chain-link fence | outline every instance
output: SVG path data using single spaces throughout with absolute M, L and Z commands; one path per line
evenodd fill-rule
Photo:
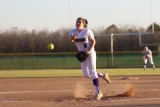
M 0 56 L 0 69 L 9 69 L 7 70 L 14 69 L 75 69 L 80 68 L 80 64 L 76 58 L 75 57 L 75 53 L 57 53 L 51 54 L 51 53 L 49 54 L 22 54 L 6 55 L 6 54 Z M 97 68 L 143 68 L 143 64 L 142 55 L 139 53 L 115 53 L 113 57 L 113 63 L 112 60 L 111 55 L 108 53 L 97 53 Z M 160 67 L 160 62 L 159 64 L 160 56 L 156 53 L 154 51 L 153 56 L 153 57 L 156 67 Z M 151 67 L 148 62 L 148 67 Z

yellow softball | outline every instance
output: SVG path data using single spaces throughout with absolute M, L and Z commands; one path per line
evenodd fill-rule
M 49 43 L 48 46 L 48 50 L 53 50 L 54 48 L 54 44 L 53 43 Z

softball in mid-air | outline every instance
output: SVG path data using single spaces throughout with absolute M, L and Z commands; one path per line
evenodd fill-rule
M 53 50 L 54 48 L 54 44 L 53 43 L 49 43 L 48 46 L 48 50 Z

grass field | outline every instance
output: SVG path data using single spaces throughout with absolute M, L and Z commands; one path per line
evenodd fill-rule
M 25 77 L 60 77 L 77 76 L 82 76 L 82 73 L 80 69 L 57 69 L 59 70 L 53 69 L 49 69 L 47 70 L 0 70 L 0 78 L 8 78 Z M 152 68 L 148 68 L 145 72 L 142 68 L 123 69 L 118 69 L 118 68 L 116 69 L 97 69 L 98 72 L 108 72 L 110 76 L 123 76 L 127 75 L 125 76 L 132 75 L 134 76 L 139 75 L 160 75 L 160 68 L 158 68 L 154 71 Z
M 23 70 L 42 69 L 80 69 L 80 64 L 77 59 L 76 59 L 74 54 L 69 54 L 65 53 L 67 54 L 52 54 L 46 55 L 28 56 L 0 56 L 0 70 L 12 70 L 14 69 L 19 70 Z M 141 54 L 115 54 L 112 63 L 111 55 L 107 54 L 103 53 L 105 54 L 97 54 L 97 68 L 139 68 L 143 67 L 143 63 L 142 56 Z M 159 67 L 160 69 L 159 61 L 160 57 L 157 55 L 154 56 L 154 62 L 157 68 Z M 146 66 L 151 67 L 150 63 Z

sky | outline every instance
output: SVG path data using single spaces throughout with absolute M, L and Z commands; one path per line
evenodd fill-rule
M 125 26 L 126 26 L 147 27 L 153 22 L 160 24 L 160 0 L 0 0 L 0 30 L 4 30 L 11 29 L 15 27 L 19 29 L 33 30 L 40 30 L 47 29 L 53 31 L 64 28 L 74 28 L 75 26 L 75 22 L 78 17 L 83 17 L 87 19 L 89 23 L 89 28 L 94 29 L 104 28 L 109 26 L 113 24 L 117 25 L 118 27 Z

